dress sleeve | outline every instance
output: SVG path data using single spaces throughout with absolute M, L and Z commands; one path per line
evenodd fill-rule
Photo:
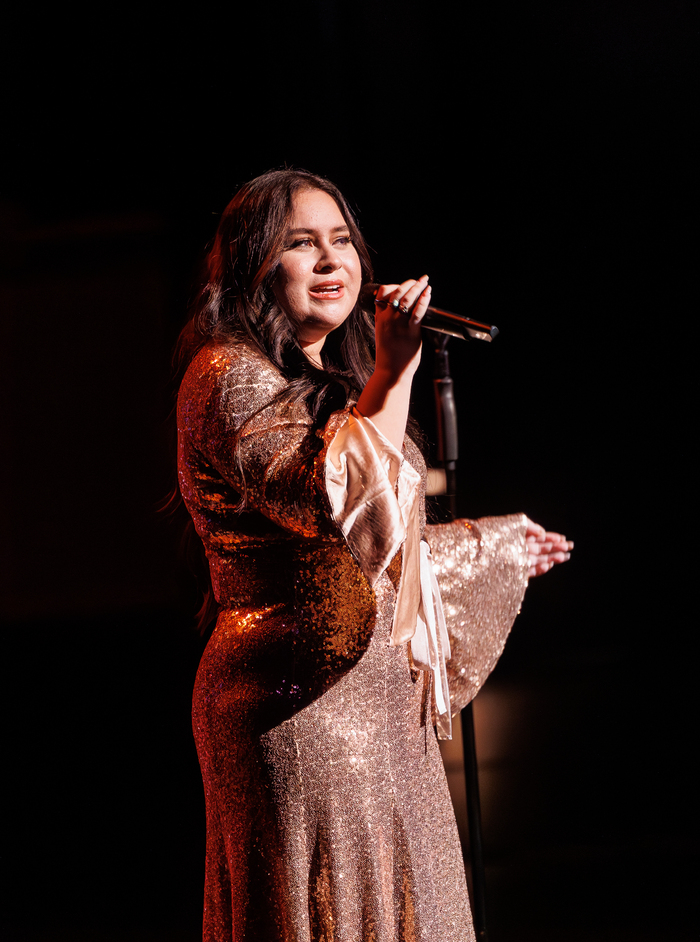
M 234 511 L 242 496 L 247 510 L 256 510 L 283 529 L 306 538 L 340 536 L 332 518 L 325 491 L 324 468 L 327 445 L 347 420 L 347 412 L 333 413 L 324 429 L 317 431 L 304 404 L 277 398 L 287 387 L 287 381 L 263 355 L 241 343 L 204 348 L 192 362 L 181 386 L 178 402 L 181 482 L 192 479 L 199 499 L 205 496 L 211 513 Z M 202 457 L 201 467 L 197 467 L 197 455 Z
M 448 524 L 430 525 L 426 528 L 426 539 L 429 543 L 440 591 L 451 648 L 451 657 L 447 664 L 452 714 L 456 713 L 476 695 L 500 657 L 512 625 L 519 611 L 527 584 L 529 566 L 525 538 L 527 518 L 522 514 L 482 518 L 476 521 L 458 520 Z

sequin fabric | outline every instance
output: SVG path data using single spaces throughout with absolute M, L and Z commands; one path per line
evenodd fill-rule
M 371 586 L 334 522 L 324 484 L 326 450 L 348 418 L 337 412 L 317 434 L 303 408 L 269 400 L 284 388 L 284 380 L 265 358 L 244 346 L 224 345 L 201 350 L 186 374 L 179 397 L 179 475 L 183 496 L 208 554 L 214 587 L 222 610 L 199 667 L 193 699 L 193 725 L 205 789 L 207 832 L 203 942 L 471 942 L 474 938 L 458 836 L 432 721 L 429 675 L 411 669 L 406 645 L 389 646 L 401 553 Z M 497 518 L 492 521 L 425 528 L 462 637 L 451 666 L 462 696 L 482 682 L 506 639 L 505 612 L 516 613 L 527 577 L 514 561 L 524 554 L 524 518 Z M 426 472 L 418 451 L 408 440 L 403 453 L 424 478 Z M 470 583 L 476 580 L 477 601 L 470 601 Z M 247 493 L 246 511 L 238 512 L 242 492 Z M 455 660 L 465 657 L 465 673 Z
M 519 612 L 526 586 L 529 563 L 525 540 L 527 518 L 522 513 L 508 516 L 481 518 L 477 521 L 459 520 L 454 523 L 428 526 L 426 533 L 439 586 L 453 654 L 447 668 L 453 715 L 473 699 L 494 667 L 503 650 L 512 625 Z

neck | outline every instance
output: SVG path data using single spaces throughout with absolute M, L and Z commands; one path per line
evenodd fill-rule
M 319 340 L 311 342 L 306 342 L 300 339 L 300 346 L 309 360 L 317 367 L 322 368 L 323 366 L 321 356 L 321 351 L 325 341 L 325 336 Z

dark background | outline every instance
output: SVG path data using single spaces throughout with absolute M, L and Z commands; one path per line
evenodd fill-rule
M 191 630 L 198 592 L 178 554 L 178 528 L 156 510 L 173 484 L 170 355 L 195 281 L 196 263 L 225 205 L 242 182 L 274 166 L 297 165 L 331 177 L 355 206 L 382 281 L 431 274 L 434 303 L 500 326 L 495 344 L 451 344 L 461 423 L 460 504 L 468 517 L 519 510 L 577 540 L 573 562 L 532 584 L 507 651 L 476 705 L 485 811 L 488 906 L 492 942 L 637 942 L 696 939 L 692 762 L 694 677 L 690 647 L 694 504 L 690 499 L 692 380 L 697 300 L 690 297 L 692 198 L 696 22 L 684 0 L 552 3 L 475 7 L 388 2 L 228 8 L 226 13 L 140 7 L 46 12 L 28 8 L 6 16 L 5 45 L 0 373 L 3 457 L 0 463 L 0 614 L 3 620 L 5 709 L 6 937 L 14 942 L 194 942 L 200 929 L 204 842 L 203 796 L 189 725 L 189 699 L 202 642 Z M 426 368 L 416 388 L 416 408 L 427 418 L 431 378 Z

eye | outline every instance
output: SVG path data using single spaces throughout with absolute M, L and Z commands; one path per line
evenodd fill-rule
M 342 246 L 346 246 L 352 244 L 352 239 L 350 235 L 343 235 L 336 240 L 336 244 L 340 244 Z
M 312 239 L 304 237 L 294 240 L 287 248 L 293 249 L 299 247 L 303 247 L 312 245 Z

